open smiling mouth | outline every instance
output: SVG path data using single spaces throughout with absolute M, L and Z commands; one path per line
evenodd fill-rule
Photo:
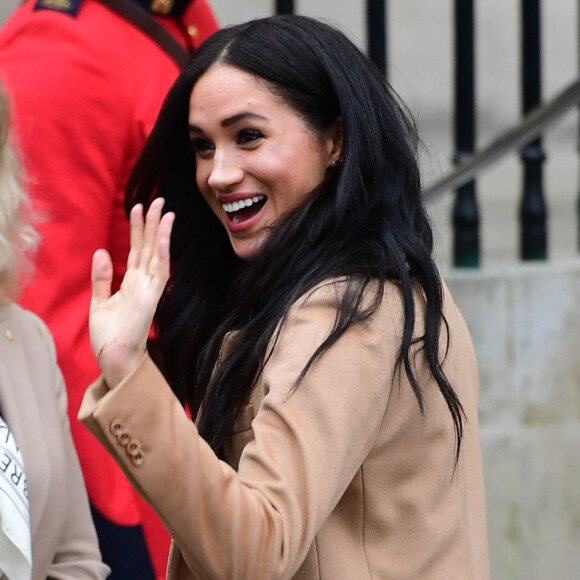
M 228 203 L 222 204 L 222 208 L 228 215 L 228 219 L 235 223 L 240 223 L 248 220 L 257 214 L 266 202 L 266 196 L 262 195 L 258 195 L 254 197 Z

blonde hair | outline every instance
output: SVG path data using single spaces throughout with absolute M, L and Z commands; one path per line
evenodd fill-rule
M 22 168 L 11 141 L 10 120 L 11 113 L 8 97 L 4 86 L 0 81 L 0 301 L 4 302 L 14 297 L 20 285 L 20 273 L 30 272 L 31 264 L 29 257 L 31 252 L 36 248 L 38 241 L 38 234 L 29 222 L 30 212 L 28 197 L 22 186 Z

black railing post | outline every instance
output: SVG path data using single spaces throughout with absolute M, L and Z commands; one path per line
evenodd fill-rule
M 577 238 L 578 250 L 580 253 L 580 190 L 579 192 L 576 209 L 577 219 Z M 577 34 L 578 64 L 579 76 L 580 74 L 580 8 L 578 11 L 577 30 Z M 577 151 L 580 156 L 580 122 L 578 127 L 577 144 Z M 580 113 L 580 106 L 579 111 Z
M 475 145 L 475 78 L 474 55 L 474 0 L 455 0 L 455 116 L 455 149 L 454 162 L 459 163 L 473 152 Z M 475 180 L 457 189 L 453 210 L 454 241 L 453 246 L 454 265 L 458 267 L 479 267 L 479 213 L 476 198 Z
M 386 76 L 387 49 L 386 34 L 386 19 L 387 17 L 386 0 L 367 0 L 367 12 L 366 16 L 367 24 L 367 34 L 368 56 L 377 66 Z
M 276 0 L 276 14 L 294 14 L 294 0 Z
M 545 260 L 547 256 L 547 240 L 546 227 L 547 213 L 543 190 L 543 164 L 545 159 L 541 138 L 537 138 L 522 149 L 520 154 L 523 165 L 524 177 L 524 185 L 520 208 L 520 256 L 522 260 Z M 522 95 L 523 113 L 525 114 L 541 104 L 541 49 L 540 0 L 521 0 L 522 33 Z

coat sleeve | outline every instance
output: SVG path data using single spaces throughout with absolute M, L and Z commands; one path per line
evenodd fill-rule
M 379 431 L 388 402 L 399 341 L 400 304 L 393 293 L 393 310 L 382 305 L 379 315 L 350 329 L 311 367 L 296 392 L 291 389 L 308 359 L 335 325 L 338 286 L 331 283 L 314 291 L 291 309 L 258 383 L 264 394 L 252 424 L 254 439 L 244 448 L 237 471 L 218 459 L 200 436 L 150 359 L 146 355 L 131 376 L 109 393 L 101 380 L 93 384 L 86 393 L 79 417 L 112 453 L 136 488 L 161 516 L 196 578 L 290 578 L 303 562 L 316 534 L 338 502 L 371 449 Z
M 54 344 L 44 324 L 34 316 L 42 341 L 49 352 L 49 356 L 53 363 L 50 380 L 54 389 L 53 393 L 59 413 L 61 431 L 59 440 L 64 451 L 65 463 L 64 472 L 56 475 L 61 482 L 66 482 L 67 490 L 67 503 L 58 507 L 67 514 L 52 562 L 47 571 L 47 578 L 51 580 L 102 580 L 109 575 L 110 570 L 102 561 L 98 546 L 98 541 L 91 517 L 87 495 L 77 456 L 72 442 L 67 411 L 67 395 L 62 375 L 56 361 Z

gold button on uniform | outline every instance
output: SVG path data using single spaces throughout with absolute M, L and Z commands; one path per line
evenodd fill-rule
M 187 29 L 187 31 L 190 37 L 192 38 L 196 38 L 198 34 L 198 28 L 194 25 L 189 25 Z
M 152 0 L 150 5 L 150 9 L 154 12 L 160 14 L 165 15 L 169 14 L 172 9 L 174 5 L 174 0 Z

